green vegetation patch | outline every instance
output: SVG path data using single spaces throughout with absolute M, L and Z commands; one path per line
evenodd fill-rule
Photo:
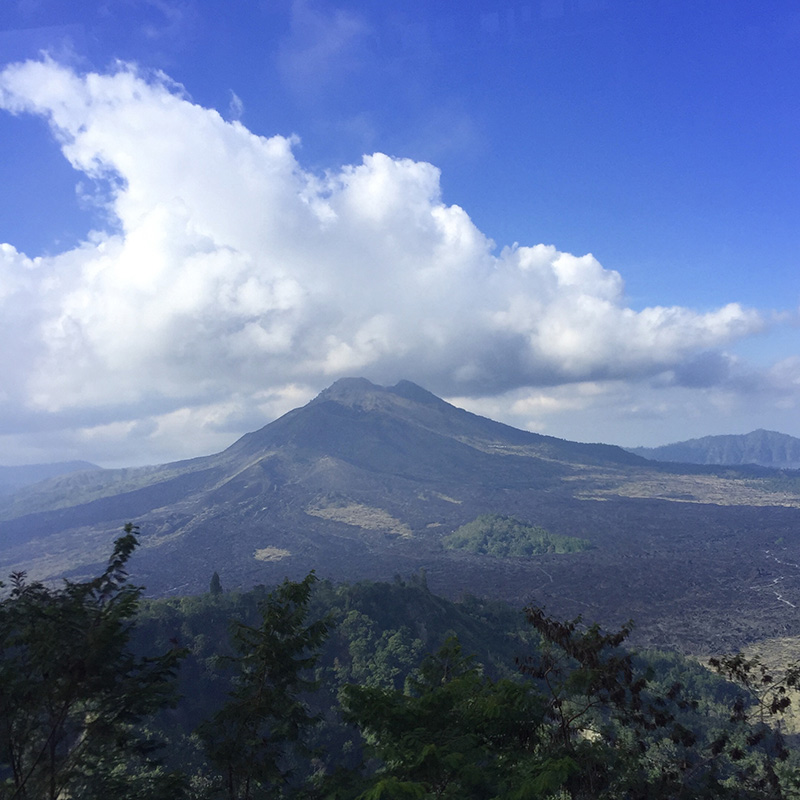
M 551 553 L 566 553 L 579 552 L 590 548 L 591 544 L 587 540 L 550 533 L 543 528 L 525 523 L 513 517 L 491 514 L 485 514 L 459 528 L 443 540 L 445 548 L 466 550 L 473 553 L 490 555 L 497 557 L 526 557 Z

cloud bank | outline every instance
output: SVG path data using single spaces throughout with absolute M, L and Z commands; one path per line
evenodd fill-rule
M 48 59 L 11 65 L 0 73 L 0 109 L 46 118 L 66 159 L 95 186 L 109 223 L 74 249 L 49 257 L 32 257 L 0 244 L 0 337 L 15 344 L 0 351 L 0 414 L 7 434 L 34 433 L 47 426 L 64 431 L 116 430 L 117 439 L 163 438 L 164 449 L 194 425 L 229 436 L 265 421 L 262 417 L 345 375 L 362 375 L 383 383 L 406 377 L 444 395 L 476 398 L 539 387 L 653 380 L 690 387 L 731 380 L 731 365 L 718 349 L 763 329 L 761 314 L 735 303 L 704 313 L 681 307 L 630 308 L 621 276 L 589 255 L 576 256 L 547 245 L 496 247 L 459 206 L 443 203 L 438 170 L 433 165 L 377 153 L 321 175 L 307 171 L 297 159 L 298 140 L 280 136 L 264 137 L 197 104 L 166 77 L 123 65 L 106 74 L 79 74 Z

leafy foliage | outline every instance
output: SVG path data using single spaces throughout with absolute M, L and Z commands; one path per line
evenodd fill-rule
M 777 675 L 765 665 L 759 657 L 747 658 L 741 653 L 718 658 L 714 657 L 709 660 L 711 667 L 719 674 L 743 687 L 746 691 L 746 696 L 739 697 L 732 710 L 734 721 L 754 721 L 765 724 L 770 718 L 784 713 L 791 705 L 790 690 L 795 689 L 800 685 L 800 661 L 790 664 L 781 674 Z
M 493 797 L 513 786 L 522 787 L 530 777 L 519 768 L 538 740 L 543 723 L 541 699 L 531 685 L 504 679 L 495 682 L 485 677 L 471 658 L 464 657 L 457 639 L 451 637 L 436 654 L 427 656 L 409 683 L 409 690 L 405 693 L 379 687 L 349 686 L 343 692 L 348 718 L 363 729 L 372 752 L 382 763 L 375 774 L 366 783 L 363 798 L 431 797 L 460 799 Z
M 309 728 L 303 735 L 316 752 L 312 760 L 301 758 L 295 762 L 294 784 L 300 781 L 300 773 L 330 772 L 342 767 L 353 768 L 360 762 L 363 741 L 356 728 L 345 723 L 337 711 L 339 692 L 348 682 L 403 690 L 407 677 L 418 668 L 421 658 L 440 647 L 450 633 L 456 631 L 466 651 L 479 653 L 483 668 L 492 675 L 514 675 L 513 656 L 530 637 L 530 629 L 520 611 L 500 602 L 468 597 L 456 604 L 429 592 L 422 574 L 388 583 L 362 582 L 350 585 L 335 585 L 322 581 L 314 582 L 308 609 L 308 620 L 331 617 L 335 623 L 320 651 L 312 676 L 321 689 L 302 695 L 311 715 L 323 717 L 323 725 Z M 237 652 L 229 641 L 229 620 L 238 620 L 249 626 L 260 627 L 262 619 L 260 609 L 270 592 L 260 585 L 247 592 L 226 592 L 219 596 L 203 595 L 145 601 L 136 631 L 137 641 L 160 647 L 176 636 L 190 651 L 181 669 L 180 686 L 183 698 L 179 707 L 158 720 L 171 744 L 170 761 L 197 774 L 208 775 L 207 757 L 191 731 L 225 705 L 236 669 L 220 669 L 226 663 L 233 667 Z
M 124 535 L 117 540 L 107 568 L 98 578 L 82 583 L 66 581 L 62 589 L 51 589 L 38 582 L 28 583 L 24 573 L 13 573 L 10 591 L 0 604 L 0 798 L 108 798 L 179 797 L 181 778 L 165 773 L 151 758 L 157 743 L 144 734 L 138 724 L 157 710 L 174 702 L 174 677 L 183 652 L 175 647 L 155 658 L 137 658 L 128 647 L 130 628 L 138 607 L 141 588 L 129 585 L 126 565 L 137 544 L 137 528 L 127 524 Z
M 571 553 L 588 549 L 591 545 L 587 540 L 550 533 L 538 526 L 532 526 L 511 517 L 494 514 L 485 514 L 459 528 L 443 540 L 445 545 L 449 549 L 462 549 L 473 553 L 490 555 L 498 557 L 526 557 L 551 553 Z
M 312 585 L 316 579 L 312 572 L 300 583 L 285 581 L 262 602 L 260 627 L 253 627 L 237 622 L 233 635 L 236 656 L 225 659 L 235 671 L 234 685 L 228 701 L 200 730 L 209 759 L 223 775 L 225 796 L 231 800 L 248 800 L 255 797 L 279 797 L 291 777 L 291 747 L 299 748 L 304 730 L 316 722 L 300 695 L 317 687 L 307 676 L 317 662 L 319 648 L 328 634 L 330 620 L 318 620 L 307 625 L 308 606 Z
M 570 798 L 574 800 L 649 800 L 653 798 L 732 798 L 762 800 L 794 797 L 796 771 L 780 769 L 788 754 L 777 731 L 735 711 L 748 705 L 747 692 L 731 691 L 733 715 L 699 708 L 699 701 L 687 698 L 683 684 L 658 685 L 649 666 L 624 647 L 631 625 L 607 634 L 598 627 L 554 620 L 537 608 L 528 608 L 528 619 L 542 637 L 542 646 L 518 663 L 528 681 L 488 680 L 471 660 L 463 657 L 457 641 L 451 638 L 437 654 L 427 657 L 405 692 L 379 687 L 350 686 L 343 692 L 348 717 L 362 729 L 378 767 L 366 765 L 361 783 L 351 782 L 348 792 L 335 795 L 366 800 L 413 798 Z M 786 695 L 770 683 L 765 712 L 781 711 Z M 735 658 L 730 676 L 745 681 L 754 676 Z M 761 672 L 756 669 L 759 685 L 767 685 Z M 788 672 L 787 682 L 796 681 L 795 671 Z
M 551 752 L 574 758 L 580 766 L 565 785 L 573 797 L 614 798 L 780 798 L 788 796 L 789 782 L 779 780 L 779 765 L 789 756 L 779 732 L 766 724 L 763 716 L 754 727 L 745 709 L 751 706 L 747 693 L 733 691 L 728 720 L 719 707 L 712 723 L 699 712 L 699 701 L 687 695 L 683 683 L 676 681 L 659 692 L 652 668 L 641 669 L 634 654 L 622 646 L 631 632 L 631 623 L 612 633 L 603 633 L 597 625 L 583 627 L 579 619 L 565 623 L 548 617 L 541 608 L 526 608 L 529 621 L 543 637 L 544 646 L 533 656 L 520 661 L 521 670 L 542 685 L 551 727 Z M 781 713 L 789 702 L 771 703 L 768 713 Z M 728 677 L 742 678 L 734 669 Z M 771 685 L 770 690 L 786 696 Z

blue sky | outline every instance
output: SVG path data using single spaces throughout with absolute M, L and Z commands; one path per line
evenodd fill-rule
M 77 3 L 19 0 L 0 9 L 0 150 L 1 336 L 12 344 L 0 358 L 0 463 L 86 458 L 105 465 L 151 463 L 211 452 L 309 398 L 340 376 L 358 374 L 382 383 L 412 379 L 460 405 L 522 427 L 572 439 L 654 445 L 696 436 L 770 428 L 800 436 L 800 190 L 800 12 L 795 3 L 569 0 L 373 3 L 133 0 Z

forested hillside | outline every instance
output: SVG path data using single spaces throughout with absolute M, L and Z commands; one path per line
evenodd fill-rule
M 127 578 L 127 564 L 138 543 L 136 528 L 129 525 L 100 577 L 52 589 L 14 574 L 0 604 L 0 797 L 5 798 L 271 798 L 623 798 L 797 798 L 795 743 L 780 727 L 799 673 L 796 665 L 774 674 L 742 656 L 719 657 L 711 670 L 674 654 L 633 654 L 625 644 L 631 627 L 609 632 L 577 621 L 559 621 L 535 606 L 520 610 L 470 597 L 454 604 L 430 593 L 423 574 L 392 582 L 334 586 L 313 576 L 241 593 L 227 591 L 215 573 L 204 595 L 146 602 Z

